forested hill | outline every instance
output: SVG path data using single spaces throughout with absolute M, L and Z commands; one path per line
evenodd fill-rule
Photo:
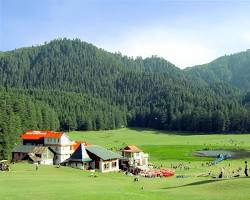
M 238 53 L 231 55 L 221 57 L 215 60 L 210 63 L 203 65 L 192 67 L 185 70 L 187 74 L 194 76 L 203 80 L 209 83 L 222 82 L 238 88 L 245 92 L 249 92 L 250 90 L 250 50 L 246 50 L 248 51 Z
M 163 59 L 156 57 L 148 58 L 146 59 L 138 58 L 134 60 L 119 54 L 112 54 L 101 49 L 99 49 L 90 44 L 76 40 L 65 40 L 55 40 L 45 45 L 29 48 L 18 49 L 18 50 L 7 52 L 1 56 L 0 64 L 1 68 L 0 74 L 1 78 L 0 83 L 2 85 L 13 87 L 30 88 L 62 89 L 72 91 L 82 91 L 86 92 L 90 90 L 93 93 L 100 93 L 100 88 L 98 87 L 104 88 L 110 84 L 124 76 L 125 73 L 146 73 L 158 72 L 166 74 L 172 77 L 182 76 L 182 72 L 172 64 Z M 95 83 L 91 82 L 95 79 Z
M 202 76 L 195 76 L 179 69 L 169 62 L 161 58 L 153 57 L 144 59 L 140 58 L 135 59 L 120 55 L 111 53 L 79 40 L 58 39 L 40 46 L 19 49 L 0 53 L 0 99 L 3 103 L 0 112 L 0 145 L 13 145 L 13 138 L 17 138 L 18 133 L 30 129 L 42 128 L 68 130 L 90 130 L 111 129 L 126 126 L 136 126 L 179 131 L 200 131 L 207 132 L 250 131 L 249 97 L 246 95 L 242 101 L 238 90 L 224 83 L 204 81 Z M 47 122 L 47 113 L 53 113 L 53 119 L 49 125 Z M 21 124 L 11 129 L 13 122 L 15 118 Z M 20 99 L 31 103 L 18 105 Z M 0 146 L 0 157 L 7 154 L 2 151 Z M 14 117 L 5 118 L 6 114 Z M 29 114 L 29 108 L 34 114 Z M 39 116 L 43 113 L 44 119 Z M 10 144 L 8 138 L 12 138 Z

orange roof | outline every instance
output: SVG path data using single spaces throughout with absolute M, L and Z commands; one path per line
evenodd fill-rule
M 25 133 L 21 135 L 21 139 L 26 140 L 37 140 L 45 138 L 60 138 L 63 134 L 63 132 L 59 132 L 47 131 L 36 131 L 30 130 Z
M 85 141 L 76 141 L 71 145 L 74 150 L 75 150 L 82 144 L 85 146 L 90 146 L 90 144 Z
M 132 152 L 133 153 L 142 152 L 142 150 L 138 148 L 139 147 L 132 145 L 128 145 L 130 146 L 127 146 L 120 151 L 127 152 Z

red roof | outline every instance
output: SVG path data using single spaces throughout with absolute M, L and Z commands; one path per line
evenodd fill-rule
M 90 144 L 85 141 L 76 141 L 71 145 L 73 149 L 74 150 L 75 150 L 82 144 L 85 146 L 90 146 Z
M 135 153 L 142 152 L 142 150 L 138 148 L 139 147 L 132 145 L 128 145 L 130 146 L 127 146 L 120 151 L 126 152 L 130 152 Z
M 21 139 L 26 140 L 39 140 L 45 138 L 60 138 L 63 134 L 63 132 L 59 132 L 47 131 L 36 131 L 30 130 L 25 133 L 21 135 Z

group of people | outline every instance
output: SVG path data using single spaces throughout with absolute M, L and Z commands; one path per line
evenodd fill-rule
M 174 169 L 178 169 L 183 170 L 181 169 L 188 170 L 190 169 L 190 167 L 191 162 L 188 162 L 188 164 L 186 164 L 182 162 L 183 163 L 179 163 L 177 164 L 171 163 L 171 164 L 170 168 Z
M 244 173 L 247 178 L 248 176 L 249 167 L 248 169 L 248 163 L 249 162 L 245 161 Z M 239 172 L 243 169 L 239 168 L 237 169 L 235 170 L 237 171 L 233 170 L 233 171 L 232 174 L 233 172 L 233 177 L 239 177 Z M 223 167 L 222 167 L 219 175 L 218 178 L 223 178 L 225 172 L 225 168 Z

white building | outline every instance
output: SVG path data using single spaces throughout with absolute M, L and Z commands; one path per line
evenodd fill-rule
M 54 159 L 54 164 L 58 164 L 61 163 L 70 157 L 73 152 L 71 146 L 72 142 L 69 138 L 65 133 L 60 134 L 62 135 L 57 135 L 57 137 L 54 136 L 56 135 L 48 135 L 48 136 L 44 138 L 44 146 L 48 146 L 52 149 L 55 154 Z
M 42 131 L 34 131 L 30 130 L 20 136 L 23 140 L 23 145 L 43 146 L 48 147 L 53 151 L 54 155 L 53 163 L 55 164 L 59 164 L 64 161 L 70 157 L 74 150 L 72 147 L 72 143 L 73 143 L 66 134 L 62 132 Z
M 145 153 L 140 149 L 137 147 L 133 145 L 130 145 L 125 147 L 121 150 L 123 158 L 122 161 L 122 165 L 126 166 L 127 167 L 136 167 L 143 170 L 146 169 L 148 169 L 148 161 L 149 155 Z

